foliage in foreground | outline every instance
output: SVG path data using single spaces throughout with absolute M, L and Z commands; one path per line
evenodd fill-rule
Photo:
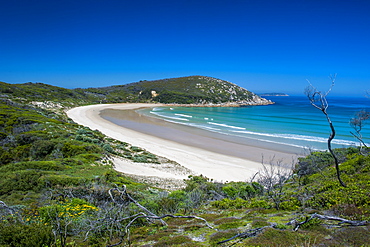
M 155 246 L 228 246 L 233 243 L 237 246 L 334 246 L 366 246 L 370 238 L 366 233 L 369 229 L 370 211 L 369 199 L 370 157 L 352 149 L 335 151 L 346 154 L 341 167 L 348 187 L 344 188 L 335 183 L 335 169 L 329 164 L 318 172 L 307 175 L 299 175 L 295 173 L 283 187 L 279 209 L 260 182 L 244 182 L 216 183 L 202 176 L 193 176 L 186 180 L 186 185 L 184 189 L 168 192 L 136 183 L 116 173 L 107 173 L 104 177 L 87 184 L 45 190 L 43 199 L 27 207 L 17 205 L 2 207 L 2 222 L 0 226 L 0 234 L 11 235 L 9 226 L 16 225 L 15 229 L 23 228 L 17 231 L 26 238 L 33 235 L 25 232 L 43 231 L 38 240 L 47 244 L 51 241 L 58 246 L 64 246 L 70 243 L 80 246 L 108 246 L 113 244 L 130 242 L 132 246 L 150 245 Z M 319 219 L 313 219 L 305 223 L 305 219 L 314 213 L 321 213 L 335 215 L 349 220 L 366 222 L 364 226 L 349 226 L 339 227 L 338 223 Z M 142 209 L 140 204 L 155 215 L 192 215 L 206 220 L 214 229 L 207 227 L 206 223 L 196 218 L 163 218 L 166 224 L 154 219 L 146 219 L 147 212 Z M 110 188 L 127 184 L 127 191 L 140 205 L 131 202 L 126 197 L 116 193 Z M 327 157 L 325 153 L 314 153 L 299 161 L 296 170 L 308 160 L 322 156 Z M 2 244 L 10 244 L 13 240 L 5 238 Z M 238 235 L 243 236 L 227 241 Z M 37 225 L 46 227 L 37 229 Z M 298 221 L 303 223 L 297 227 Z
M 17 103 L 3 98 L 0 102 L 0 179 L 1 183 L 0 192 L 0 200 L 5 200 L 25 203 L 33 201 L 39 192 L 46 187 L 64 186 L 75 186 L 92 181 L 106 172 L 113 170 L 109 158 L 113 156 L 117 156 L 137 162 L 143 162 L 158 163 L 158 157 L 140 148 L 107 137 L 99 132 L 77 125 L 63 115 L 29 105 Z
M 120 243 L 135 246 L 218 246 L 222 242 L 236 236 L 240 236 L 224 244 L 239 246 L 365 246 L 370 240 L 368 235 L 369 225 L 340 227 L 335 223 L 315 219 L 303 224 L 295 232 L 296 225 L 315 213 L 329 214 L 355 221 L 370 221 L 370 165 L 369 150 L 353 148 L 335 150 L 341 161 L 342 178 L 348 187 L 338 187 L 331 157 L 327 152 L 315 152 L 299 161 L 293 174 L 267 168 L 253 181 L 245 182 L 216 183 L 202 176 L 193 176 L 185 181 L 187 187 L 174 191 L 167 191 L 137 182 L 114 171 L 108 159 L 113 155 L 154 163 L 158 162 L 156 157 L 137 147 L 105 137 L 101 133 L 76 125 L 63 115 L 36 107 L 15 102 L 4 98 L 0 105 L 0 182 L 0 246 L 107 246 Z M 163 218 L 164 224 L 159 220 L 147 217 L 148 213 L 143 207 L 154 215 L 195 216 L 199 218 Z M 126 188 L 128 193 L 138 204 L 134 203 L 111 188 Z M 213 229 L 208 227 L 199 217 L 207 221 Z

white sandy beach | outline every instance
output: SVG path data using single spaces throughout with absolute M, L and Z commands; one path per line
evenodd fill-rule
M 99 114 L 103 109 L 118 109 L 123 110 L 136 109 L 144 107 L 150 107 L 159 106 L 156 104 L 144 104 L 104 104 L 84 106 L 71 109 L 66 114 L 77 123 L 88 127 L 94 130 L 96 129 L 110 137 L 143 148 L 152 153 L 169 159 L 177 162 L 186 169 L 175 169 L 152 165 L 136 163 L 126 160 L 118 159 L 114 159 L 115 167 L 116 170 L 127 174 L 137 175 L 141 176 L 158 177 L 166 179 L 183 179 L 188 177 L 188 175 L 203 175 L 216 181 L 224 182 L 229 181 L 246 181 L 258 171 L 262 166 L 260 163 L 236 157 L 221 154 L 195 147 L 186 145 L 139 132 L 117 125 L 102 118 Z M 254 147 L 245 147 L 251 152 L 255 152 Z

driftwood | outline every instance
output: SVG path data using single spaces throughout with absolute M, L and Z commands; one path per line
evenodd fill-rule
M 219 242 L 216 244 L 221 244 L 227 242 L 228 242 L 237 238 L 247 238 L 256 236 L 261 233 L 264 229 L 274 227 L 275 225 L 274 223 L 273 225 L 267 226 L 262 227 L 258 228 L 251 229 L 244 232 L 236 235 L 228 239 Z
M 111 247 L 120 245 L 121 244 L 122 244 L 124 237 L 129 234 L 129 229 L 131 226 L 137 219 L 142 218 L 158 220 L 162 220 L 164 218 L 169 218 L 167 217 L 174 218 L 194 219 L 202 220 L 209 228 L 214 229 L 205 219 L 200 217 L 194 216 L 178 216 L 167 214 L 168 215 L 156 216 L 147 215 L 143 213 L 139 213 L 139 214 L 134 215 L 120 219 L 120 221 L 128 220 L 129 219 L 133 219 L 125 226 L 124 230 L 124 234 L 121 236 L 119 237 L 121 238 L 119 242 L 112 245 L 107 245 L 107 247 Z M 129 242 L 129 237 L 128 240 Z
M 355 226 L 364 226 L 370 224 L 370 222 L 368 221 L 357 221 L 349 220 L 339 217 L 323 215 L 317 214 L 315 213 L 301 222 L 297 222 L 296 220 L 292 220 L 292 221 L 287 223 L 286 225 L 292 225 L 294 226 L 293 231 L 298 231 L 299 227 L 306 223 L 315 218 L 323 220 L 339 221 L 338 225 L 348 224 L 346 225 Z M 246 231 L 242 233 L 237 234 L 230 238 L 219 242 L 216 244 L 220 244 L 228 242 L 233 240 L 239 238 L 243 239 L 256 236 L 261 233 L 266 229 L 269 228 L 275 228 L 277 224 L 271 224 L 271 225 L 258 228 L 251 229 Z
M 295 223 L 295 226 L 293 230 L 296 231 L 298 230 L 300 226 L 306 223 L 315 218 L 323 220 L 339 221 L 338 225 L 347 224 L 351 226 L 364 226 L 369 224 L 370 222 L 366 221 L 355 221 L 349 220 L 339 217 L 333 216 L 329 216 L 317 214 L 316 213 L 308 217 L 305 218 L 307 219 L 301 222 Z
M 126 186 L 124 184 L 122 189 L 114 188 L 109 190 L 108 192 L 113 202 L 117 204 L 122 206 L 122 204 L 116 200 L 113 194 L 114 190 L 118 192 L 121 200 L 125 202 L 133 203 L 144 212 L 133 215 L 116 220 L 116 222 L 122 222 L 127 220 L 131 220 L 125 226 L 123 235 L 120 236 L 120 242 L 110 245 L 106 245 L 109 247 L 117 246 L 123 243 L 122 242 L 127 234 L 129 242 L 129 229 L 134 222 L 140 218 L 144 218 L 148 220 L 148 221 L 153 220 L 158 220 L 165 226 L 169 225 L 162 219 L 167 218 L 174 218 L 195 219 L 202 220 L 209 228 L 213 229 L 213 227 L 203 218 L 196 216 L 183 216 L 167 214 L 165 215 L 159 216 L 155 214 L 139 203 L 128 194 L 126 190 Z

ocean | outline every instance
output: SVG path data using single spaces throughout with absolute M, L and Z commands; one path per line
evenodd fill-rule
M 297 148 L 301 148 L 313 150 L 326 150 L 330 129 L 327 121 L 323 113 L 309 104 L 307 97 L 303 96 L 273 96 L 264 98 L 272 100 L 276 104 L 263 106 L 229 107 L 191 107 L 163 106 L 138 110 L 139 113 L 145 115 L 162 119 L 169 122 L 189 126 L 211 132 L 215 132 L 223 135 L 226 137 L 236 137 L 240 140 L 256 141 L 269 144 L 282 144 Z M 361 110 L 366 110 L 370 111 L 370 99 L 363 97 L 327 97 L 329 105 L 327 111 L 332 121 L 336 131 L 336 136 L 332 143 L 333 148 L 356 146 L 360 144 L 350 132 L 354 132 L 349 123 L 354 114 Z M 363 139 L 366 143 L 370 143 L 370 120 L 368 120 L 362 130 Z

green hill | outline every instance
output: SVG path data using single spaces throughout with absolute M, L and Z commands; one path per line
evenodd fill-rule
M 132 100 L 141 101 L 153 101 L 163 103 L 192 104 L 221 104 L 232 103 L 246 105 L 267 104 L 271 103 L 253 93 L 230 82 L 210 77 L 200 76 L 191 76 L 187 77 L 174 78 L 150 81 L 141 81 L 124 85 L 85 90 L 85 92 L 89 92 L 107 96 L 108 101 Z
M 75 90 L 67 89 L 46 84 L 42 83 L 33 83 L 13 84 L 9 84 L 4 82 L 0 82 L 0 96 L 7 98 L 17 99 L 23 101 L 52 101 L 62 103 L 77 101 L 82 101 L 87 99 L 86 94 L 82 93 Z
M 269 100 L 264 99 L 249 91 L 232 83 L 222 80 L 210 77 L 200 76 L 190 76 L 188 77 L 174 78 L 150 81 L 141 81 L 123 85 L 95 88 L 90 88 L 84 89 L 80 88 L 72 89 L 67 89 L 40 83 L 11 84 L 0 82 L 0 95 L 7 97 L 16 98 L 22 101 L 47 101 L 56 102 L 68 106 L 99 103 L 120 103 L 127 102 L 131 103 L 140 102 L 155 102 L 177 104 L 202 104 L 235 105 L 260 105 L 271 104 Z

